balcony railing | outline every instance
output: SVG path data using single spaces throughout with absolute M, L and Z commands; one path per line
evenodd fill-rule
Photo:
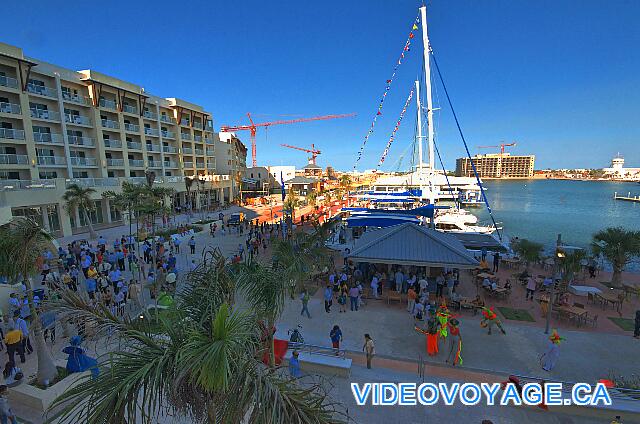
M 70 185 L 75 184 L 86 187 L 116 187 L 120 185 L 120 180 L 117 178 L 111 177 L 113 178 L 80 178 L 66 179 L 65 184 L 68 189 Z
M 11 103 L 4 102 L 0 102 L 0 113 L 15 114 L 21 114 L 21 109 L 20 105 Z
M 91 122 L 90 118 L 84 116 L 78 115 L 69 114 L 65 114 L 65 120 L 67 123 L 71 123 L 73 124 L 90 126 Z
M 201 129 L 203 128 L 202 124 L 198 122 L 194 122 L 193 125 L 193 127 L 197 129 Z
M 208 144 L 214 144 L 214 140 L 211 138 L 205 137 L 205 142 Z
M 180 125 L 185 126 L 189 126 L 189 121 L 186 119 L 181 119 L 180 124 Z
M 66 101 L 72 102 L 77 104 L 86 105 L 90 105 L 90 100 L 88 97 L 84 97 L 67 93 L 63 91 L 62 94 L 63 99 Z
M 97 159 L 95 158 L 83 157 L 71 157 L 70 160 L 71 165 L 76 166 L 88 166 L 92 167 L 97 166 Z
M 149 119 L 156 120 L 158 119 L 158 115 L 156 113 L 149 111 L 144 111 L 143 114 L 144 117 Z
M 205 167 L 205 163 L 203 162 L 196 162 L 196 168 L 199 169 L 204 169 Z
M 0 86 L 3 86 L 17 89 L 18 87 L 18 83 L 17 79 L 10 77 L 4 76 L 0 76 Z
M 190 134 L 188 133 L 181 133 L 181 139 L 186 140 L 191 140 L 192 138 Z
M 114 101 L 109 100 L 105 99 L 100 99 L 99 102 L 99 106 L 100 106 L 107 109 L 116 110 L 116 102 Z
M 204 151 L 205 150 L 196 148 L 195 150 L 195 154 L 198 155 L 204 155 Z
M 170 139 L 175 139 L 175 133 L 171 131 L 161 130 L 162 137 Z
M 102 119 L 101 122 L 103 127 L 107 128 L 118 129 L 119 129 L 119 123 L 116 121 L 111 120 L 107 119 Z
M 31 117 L 34 118 L 38 119 L 47 120 L 59 121 L 60 119 L 60 114 L 59 112 L 47 110 L 31 108 L 30 111 Z
M 0 138 L 7 139 L 25 140 L 25 134 L 24 130 L 13 129 L 5 128 L 0 128 Z
M 194 139 L 195 142 L 202 142 L 202 136 L 200 135 L 194 135 L 193 139 Z
M 148 166 L 152 168 L 162 168 L 162 164 L 161 161 L 155 160 L 149 160 L 148 162 Z
M 137 107 L 129 105 L 123 105 L 123 111 L 127 113 L 133 114 L 137 114 L 138 112 L 138 111 Z
M 194 163 L 190 161 L 188 162 L 184 162 L 184 168 L 193 168 L 193 165 Z
M 175 124 L 176 122 L 175 118 L 171 117 L 167 115 L 160 115 L 160 121 L 163 122 L 171 124 Z
M 129 165 L 132 167 L 144 167 L 144 161 L 140 159 L 129 159 Z
M 55 180 L 45 180 L 0 180 L 0 189 L 5 190 L 16 190 L 39 189 L 56 189 L 56 184 Z
M 146 150 L 149 151 L 156 152 L 160 152 L 161 150 L 161 149 L 160 145 L 151 144 L 147 143 L 149 144 L 146 144 Z
M 168 153 L 177 153 L 177 149 L 175 147 L 169 146 L 163 146 L 163 152 Z
M 156 138 L 160 134 L 159 130 L 152 128 L 146 127 L 145 126 L 144 131 L 146 135 L 156 136 Z
M 38 165 L 47 166 L 66 165 L 66 161 L 64 157 L 54 156 L 39 156 L 38 155 L 37 160 Z
M 133 132 L 139 132 L 140 128 L 139 125 L 135 124 L 128 123 L 124 123 L 124 127 L 126 131 Z
M 27 83 L 27 91 L 31 93 L 40 95 L 53 98 L 58 98 L 57 89 L 45 86 L 33 84 L 34 83 Z
M 8 154 L 0 154 L 0 164 L 14 164 L 27 165 L 28 163 L 28 156 L 26 155 Z
M 36 143 L 48 143 L 63 144 L 64 140 L 61 134 L 51 133 L 40 133 L 36 132 L 32 134 Z
M 138 142 L 128 141 L 127 144 L 128 149 L 138 150 L 142 150 L 142 144 Z
M 104 146 L 108 148 L 122 148 L 122 143 L 120 140 L 112 139 L 103 139 Z
M 174 161 L 165 161 L 164 164 L 165 168 L 178 168 L 178 163 Z
M 107 165 L 110 166 L 120 167 L 124 166 L 124 159 L 111 158 L 107 158 L 106 161 Z
M 212 125 L 207 124 L 206 126 L 205 124 L 205 130 L 208 131 L 212 132 L 213 130 L 213 129 Z
M 182 149 L 182 153 L 185 154 L 189 154 L 189 155 L 193 153 L 193 149 L 189 147 L 183 147 Z
M 68 136 L 69 144 L 80 146 L 94 147 L 95 146 L 95 142 L 93 138 L 89 137 L 77 136 Z
M 213 156 L 215 153 L 215 149 L 211 148 L 207 148 L 206 150 L 206 154 L 209 156 Z

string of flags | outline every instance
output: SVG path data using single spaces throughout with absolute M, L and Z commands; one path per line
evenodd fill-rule
M 369 128 L 358 153 L 357 158 L 354 164 L 353 169 L 355 170 L 363 154 L 365 147 L 370 136 L 373 132 L 378 117 L 382 115 L 382 111 L 385 99 L 390 89 L 397 72 L 398 67 L 400 66 L 405 56 L 405 52 L 409 52 L 412 39 L 415 37 L 413 31 L 418 29 L 419 18 L 417 16 L 413 23 L 411 32 L 409 34 L 402 51 L 393 69 L 391 77 L 387 79 L 385 89 L 379 103 L 376 113 L 373 118 L 371 125 Z
M 412 89 L 410 92 L 394 128 L 386 146 L 383 152 L 377 167 L 380 168 L 385 160 L 391 146 L 395 138 L 396 133 L 400 127 L 403 118 L 412 98 L 414 90 Z

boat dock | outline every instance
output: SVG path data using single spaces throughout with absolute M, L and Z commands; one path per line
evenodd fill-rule
M 640 204 L 640 195 L 632 196 L 631 195 L 630 191 L 627 196 L 620 196 L 616 191 L 614 194 L 614 200 L 620 200 L 634 202 L 639 202 Z

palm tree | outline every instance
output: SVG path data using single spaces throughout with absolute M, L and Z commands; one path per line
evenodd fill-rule
M 0 274 L 7 276 L 11 280 L 22 279 L 26 287 L 29 308 L 32 319 L 32 327 L 38 361 L 37 380 L 39 384 L 46 384 L 54 379 L 57 373 L 56 367 L 50 350 L 46 347 L 38 311 L 34 303 L 31 276 L 39 271 L 37 264 L 46 249 L 55 250 L 52 241 L 52 236 L 34 221 L 26 218 L 21 218 L 13 222 L 0 227 Z
M 110 334 L 118 340 L 117 346 L 127 346 L 122 350 L 115 349 L 97 359 L 101 371 L 96 379 L 86 376 L 60 396 L 51 407 L 51 420 L 63 423 L 79 422 L 94 424 L 134 422 L 144 424 L 156 422 L 159 413 L 190 418 L 199 423 L 341 423 L 346 416 L 339 406 L 329 400 L 323 383 L 311 380 L 303 387 L 276 368 L 266 367 L 260 360 L 264 352 L 259 323 L 260 316 L 251 309 L 241 311 L 231 305 L 230 295 L 239 279 L 223 261 L 213 255 L 210 261 L 203 262 L 196 271 L 189 273 L 183 288 L 175 297 L 175 304 L 155 320 L 150 317 L 134 321 L 116 318 L 104 307 L 93 308 L 81 297 L 67 290 L 55 308 L 61 316 L 69 315 L 93 324 L 98 336 Z
M 635 258 L 640 257 L 640 231 L 636 231 L 626 230 L 621 227 L 610 227 L 593 234 L 592 248 L 594 255 L 600 255 L 607 259 L 612 265 L 613 271 L 611 282 L 612 287 L 620 288 L 622 285 L 622 272 L 627 265 Z
M 562 284 L 560 285 L 559 292 L 562 293 L 568 289 L 568 285 L 574 280 L 575 276 L 582 268 L 582 261 L 587 257 L 586 251 L 580 249 L 567 254 L 561 259 L 559 264 L 562 275 Z
M 543 249 L 543 245 L 542 244 L 525 239 L 520 239 L 515 246 L 515 250 L 519 255 L 525 262 L 525 269 L 528 273 L 530 263 L 536 263 L 540 258 L 541 253 Z
M 192 202 L 191 199 L 191 190 L 195 179 L 189 176 L 185 176 L 184 178 L 186 193 L 187 191 L 187 201 L 189 206 L 187 210 L 188 210 L 189 218 L 191 215 Z
M 292 189 L 290 189 L 283 203 L 283 211 L 289 211 L 291 219 L 291 221 L 289 224 L 289 228 L 291 228 L 291 224 L 295 221 L 295 210 L 300 204 L 297 193 Z
M 67 188 L 62 198 L 65 202 L 65 207 L 69 213 L 73 213 L 76 210 L 83 215 L 88 227 L 91 240 L 92 239 L 96 239 L 97 235 L 94 229 L 88 212 L 95 210 L 95 204 L 91 197 L 96 191 L 95 189 L 88 187 L 82 187 L 75 183 L 71 183 Z

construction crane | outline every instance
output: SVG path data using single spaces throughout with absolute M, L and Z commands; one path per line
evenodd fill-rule
M 252 159 L 252 165 L 253 167 L 257 166 L 256 155 L 256 133 L 258 127 L 268 127 L 276 125 L 283 125 L 304 122 L 324 120 L 344 118 L 355 116 L 355 113 L 335 115 L 329 115 L 306 118 L 302 118 L 289 120 L 283 120 L 259 123 L 254 123 L 250 113 L 246 113 L 250 122 L 250 125 L 227 126 L 221 126 L 220 131 L 226 132 L 230 132 L 246 130 L 250 131 Z
M 507 147 L 516 146 L 517 143 L 515 141 L 511 143 L 501 143 L 500 145 L 486 146 L 476 146 L 479 148 L 496 148 L 500 147 L 500 154 L 503 155 L 504 153 L 504 148 Z
M 315 149 L 315 145 L 311 143 L 311 149 L 308 149 L 290 145 L 286 144 L 281 144 L 281 146 L 306 152 L 311 154 L 311 158 L 309 158 L 309 163 L 316 165 L 316 159 L 319 154 L 321 154 L 321 151 Z

